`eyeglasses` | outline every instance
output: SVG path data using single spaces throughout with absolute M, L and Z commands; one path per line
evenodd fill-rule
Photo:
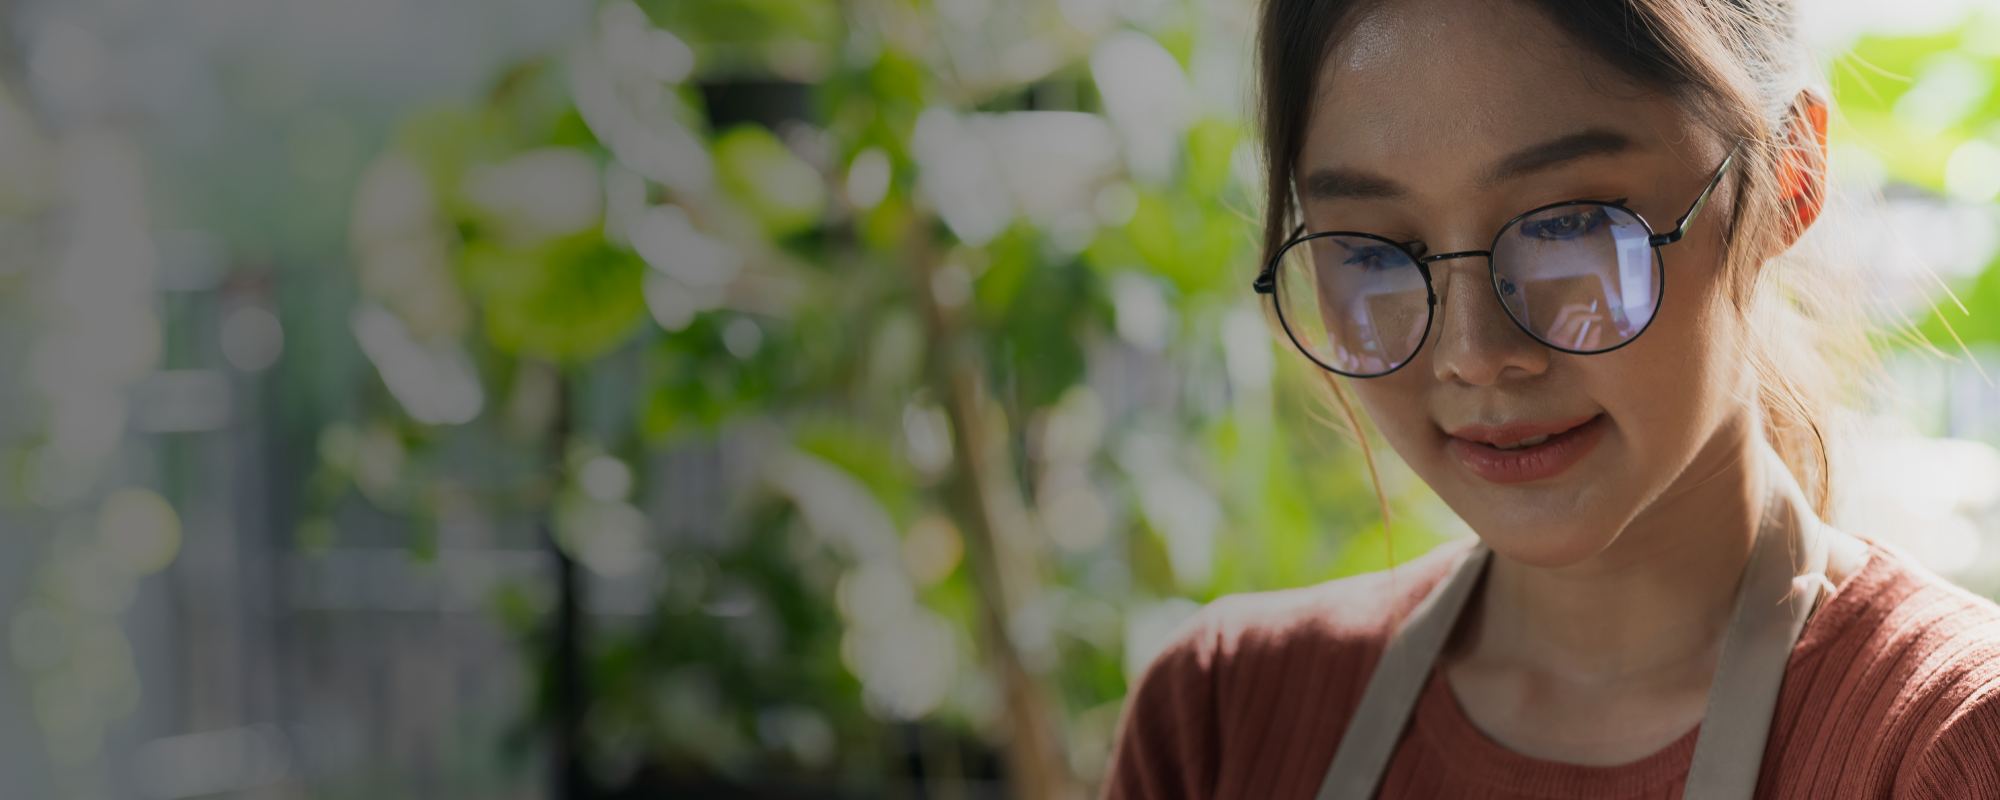
M 1489 249 L 1422 255 L 1422 243 L 1398 242 L 1365 232 L 1331 231 L 1296 235 L 1270 261 L 1252 284 L 1254 292 L 1273 295 L 1280 322 L 1289 337 L 1316 365 L 1345 376 L 1359 378 L 1386 376 L 1410 362 L 1427 338 L 1438 301 L 1429 264 L 1456 258 L 1487 257 L 1492 287 L 1515 325 L 1541 343 L 1566 354 L 1597 354 L 1628 345 L 1650 325 L 1660 305 L 1664 276 L 1662 247 L 1680 240 L 1738 153 L 1733 149 L 1671 231 L 1656 234 L 1643 217 L 1619 201 L 1563 201 L 1526 211 L 1504 224 Z

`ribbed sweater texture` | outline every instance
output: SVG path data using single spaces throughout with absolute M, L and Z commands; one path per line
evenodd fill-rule
M 1188 622 L 1141 676 L 1125 705 L 1103 790 L 1106 800 L 1190 798 L 1313 798 L 1390 633 L 1463 553 L 1462 543 L 1451 543 L 1396 569 L 1296 589 L 1230 596 L 1210 604 Z M 2000 606 L 1940 579 L 1897 550 L 1871 541 L 1864 566 L 1846 577 L 1812 615 L 1790 657 L 1762 761 L 1756 798 L 2000 798 Z M 1519 755 L 1485 735 L 1466 717 L 1439 670 L 1433 670 L 1397 746 L 1376 797 L 1490 800 L 1581 798 L 1679 798 L 1700 726 L 1650 756 L 1618 766 L 1577 765 Z

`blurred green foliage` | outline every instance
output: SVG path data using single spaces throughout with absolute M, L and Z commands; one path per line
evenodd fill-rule
M 1955 194 L 1951 173 L 2000 173 L 2000 43 L 2000 14 L 1988 10 L 1958 28 L 1925 35 L 1865 35 L 1832 63 L 1830 72 L 1838 111 L 1834 138 L 1850 140 L 1865 150 L 1895 182 L 1942 194 Z M 2000 309 L 2000 258 L 1980 269 L 1970 283 L 1952 287 L 1963 307 L 1947 301 L 1920 322 L 1919 331 L 1930 342 L 1948 350 L 1961 341 L 1968 345 L 2000 343 L 2000 314 L 1971 312 L 1978 309 Z M 1979 195 L 1962 199 L 1991 206 L 1993 194 L 1974 189 Z
M 1003 750 L 1022 722 L 1008 701 L 1012 667 L 1028 675 L 1062 742 L 1061 780 L 1090 781 L 1101 768 L 1128 678 L 1195 599 L 1314 582 L 1415 557 L 1446 534 L 1419 486 L 1382 458 L 1394 529 L 1383 527 L 1364 462 L 1316 405 L 1318 377 L 1271 337 L 1247 287 L 1255 265 L 1250 125 L 1191 87 L 1230 84 L 1248 64 L 1242 18 L 1224 25 L 1206 5 L 1171 1 L 1095 21 L 1066 18 L 1056 3 L 931 4 L 920 0 L 674 0 L 605 6 L 598 32 L 574 53 L 522 65 L 478 107 L 439 109 L 408 121 L 377 163 L 413 163 L 421 179 L 403 194 L 428 227 L 391 234 L 424 243 L 393 269 L 441 276 L 451 293 L 431 298 L 380 280 L 359 300 L 396 311 L 415 351 L 467 355 L 486 410 L 463 426 L 415 424 L 380 392 L 370 446 L 345 444 L 327 470 L 366 488 L 367 447 L 396 451 L 402 481 L 438 452 L 477 453 L 487 469 L 465 482 L 480 500 L 547 519 L 591 520 L 558 536 L 568 556 L 606 580 L 641 562 L 658 593 L 642 619 L 597 630 L 588 643 L 592 767 L 607 784 L 693 777 L 753 782 L 781 775 L 873 792 L 905 779 L 912 756 L 933 781 L 983 772 L 950 745 L 906 747 L 898 725 Z M 1864 38 L 1854 52 L 1875 71 L 1984 70 L 1984 97 L 1938 130 L 1914 131 L 1902 101 L 1912 85 L 1872 79 L 1836 83 L 1846 133 L 1867 142 L 1896 180 L 1943 192 L 1950 145 L 1998 139 L 2000 62 L 1976 25 L 1940 37 Z M 1045 125 L 1114 143 L 1072 206 L 1039 216 L 1007 181 L 1048 172 L 1011 146 L 1007 126 Z M 1164 56 L 1187 113 L 1164 118 L 1167 146 L 1157 164 L 1138 156 L 1142 122 L 1110 113 L 1098 59 Z M 531 649 L 546 647 L 547 608 L 516 592 L 505 607 Z M 631 488 L 609 492 L 587 475 L 604 458 L 631 470 Z M 2000 310 L 2000 286 L 1990 268 L 1969 298 Z M 969 196 L 953 199 L 953 171 L 982 159 Z M 673 490 L 683 464 L 698 463 L 703 493 Z M 370 498 L 418 507 L 443 495 L 376 493 Z M 1960 331 L 2000 342 L 1990 313 Z M 991 451 L 964 452 L 969 428 L 993 437 Z M 534 468 L 536 453 L 557 453 L 560 472 Z M 981 204 L 999 203 L 998 222 L 982 229 Z M 477 324 L 451 325 L 457 307 L 469 308 Z

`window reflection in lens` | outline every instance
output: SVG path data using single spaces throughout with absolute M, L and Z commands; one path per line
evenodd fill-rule
M 1550 345 L 1571 351 L 1592 352 L 1616 347 L 1636 335 L 1650 321 L 1659 297 L 1660 277 L 1646 226 L 1633 214 L 1611 205 L 1569 204 L 1536 212 L 1518 221 L 1498 238 L 1493 256 L 1496 288 L 1509 312 L 1528 330 Z
M 1421 274 L 1403 249 L 1384 241 L 1352 236 L 1325 236 L 1304 240 L 1293 247 L 1280 273 L 1280 293 L 1310 294 L 1314 301 L 1297 315 L 1287 315 L 1294 335 L 1318 360 L 1341 371 L 1361 375 L 1380 374 L 1394 369 L 1415 352 L 1428 320 L 1427 294 Z

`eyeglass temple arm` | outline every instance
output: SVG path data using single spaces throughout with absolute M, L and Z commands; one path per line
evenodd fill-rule
M 1649 243 L 1654 246 L 1659 246 L 1676 242 L 1683 238 L 1691 221 L 1705 205 L 1713 190 L 1718 186 L 1741 147 L 1740 143 L 1732 148 L 1702 191 L 1685 213 L 1678 218 L 1674 229 L 1666 233 L 1653 236 Z
M 1275 273 L 1277 264 L 1275 255 L 1272 262 L 1266 265 L 1254 280 L 1252 286 L 1253 291 L 1259 294 L 1275 294 Z M 1295 238 L 1304 232 L 1304 225 L 1300 224 L 1294 228 L 1290 238 Z

